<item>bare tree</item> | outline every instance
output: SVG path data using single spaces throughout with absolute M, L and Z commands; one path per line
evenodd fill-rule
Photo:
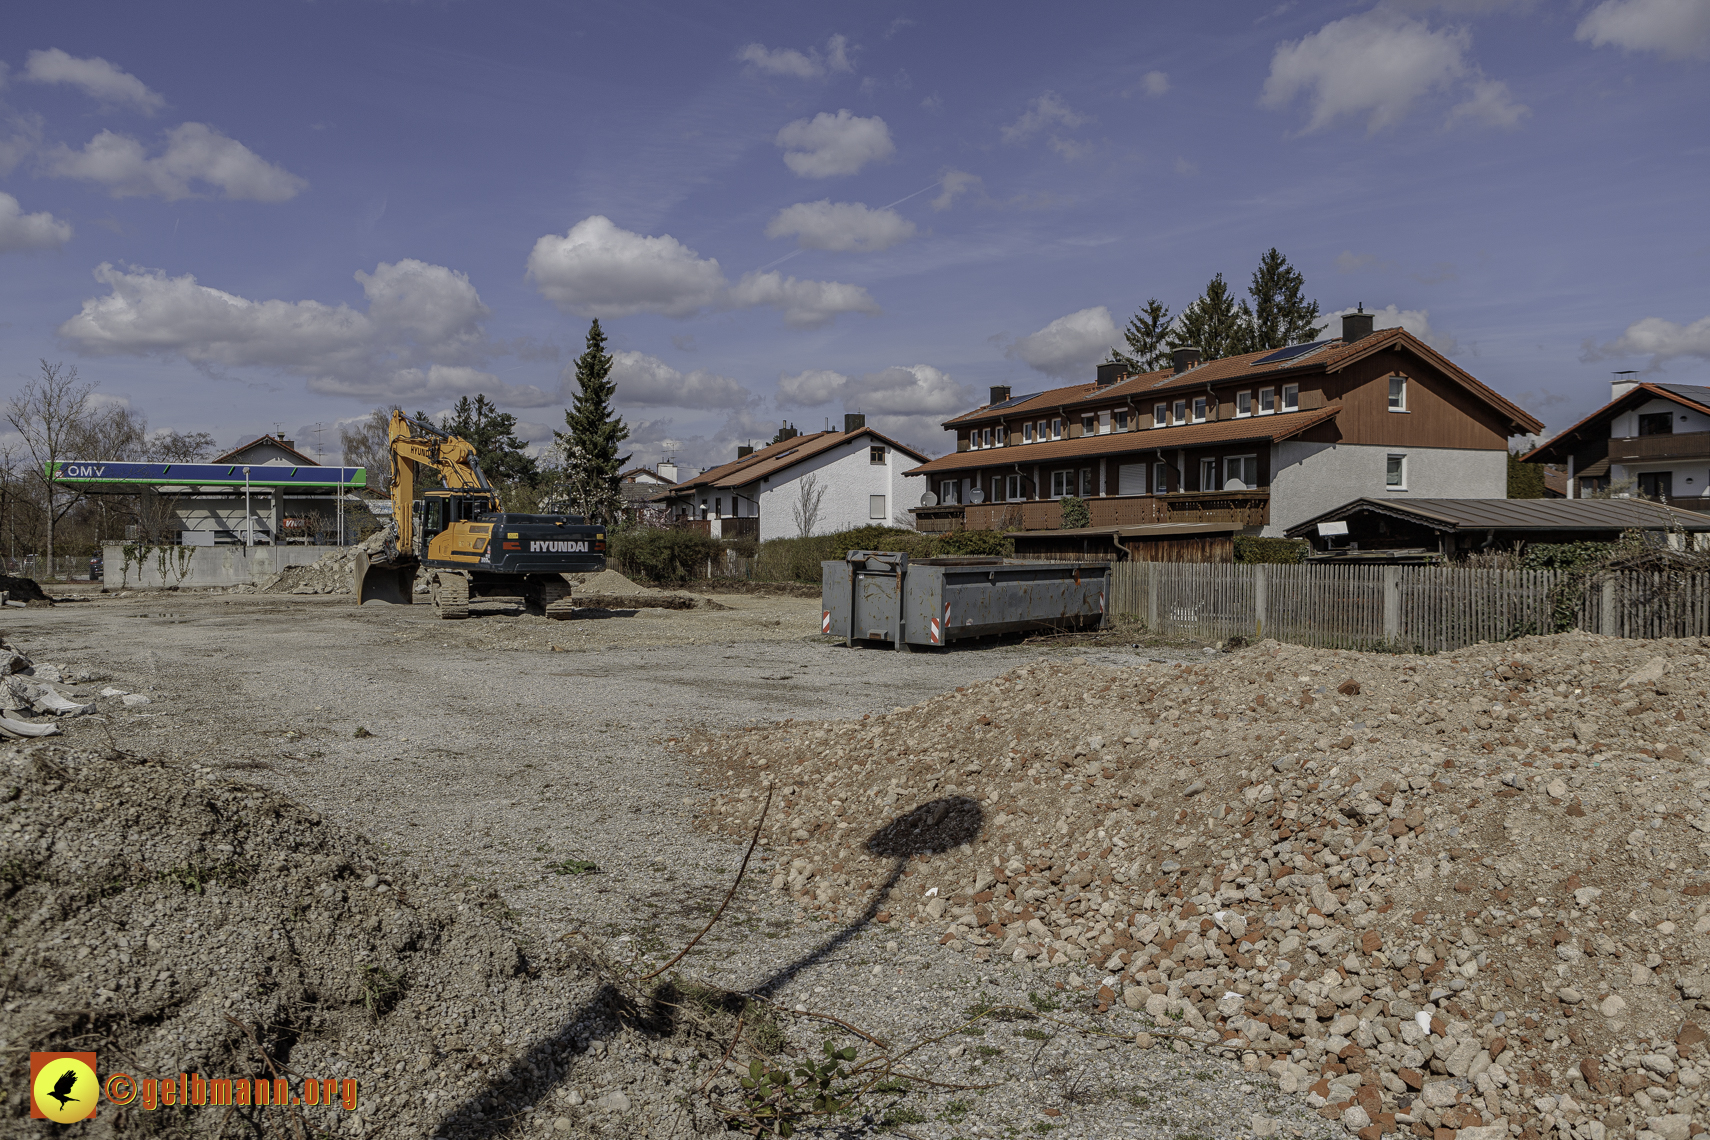
M 145 460 L 172 463 L 190 463 L 204 461 L 217 449 L 217 442 L 211 434 L 204 432 L 188 433 L 175 430 L 168 430 L 155 433 L 147 433 L 141 448 L 141 457 Z
M 364 467 L 367 473 L 367 485 L 370 490 L 381 495 L 389 494 L 392 471 L 390 455 L 389 426 L 394 406 L 383 406 L 375 409 L 367 416 L 353 425 L 340 427 L 339 432 L 343 466 Z
M 800 537 L 810 537 L 821 516 L 822 502 L 828 487 L 820 484 L 816 473 L 806 476 L 798 481 L 798 495 L 793 507 L 794 520 Z
M 31 476 L 43 485 L 47 528 L 48 574 L 52 574 L 56 524 L 82 499 L 82 492 L 68 489 L 61 495 L 54 477 L 59 462 L 71 457 L 87 431 L 93 385 L 81 383 L 75 365 L 68 368 L 61 363 L 50 363 L 42 359 L 38 378 L 28 382 L 8 403 L 5 416 L 24 441 L 34 461 Z

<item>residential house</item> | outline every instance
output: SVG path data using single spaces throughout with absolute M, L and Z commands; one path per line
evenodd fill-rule
M 1278 536 L 1299 521 L 1366 494 L 1400 499 L 1504 497 L 1509 437 L 1541 430 L 1541 423 L 1411 334 L 1399 328 L 1373 332 L 1373 316 L 1362 311 L 1345 316 L 1340 338 L 1201 363 L 1197 349 L 1177 349 L 1171 369 L 1126 376 L 1118 365 L 1100 365 L 1094 382 L 1016 396 L 996 386 L 987 405 L 944 422 L 956 437 L 956 451 L 907 472 L 928 479 L 938 502 L 915 511 L 923 529 L 995 528 L 1062 533 L 1059 498 L 1076 495 L 1089 503 L 1092 527 L 1138 558 L 1154 543 L 1173 544 L 1182 525 L 1222 531 L 1221 550 L 1233 531 Z M 1084 530 L 1063 537 L 1081 545 L 1093 541 Z
M 624 501 L 623 511 L 626 518 L 632 521 L 645 513 L 663 510 L 656 502 L 660 495 L 676 485 L 677 469 L 675 464 L 667 461 L 659 463 L 657 469 L 641 466 L 624 471 L 619 476 L 619 491 Z
M 716 537 L 765 540 L 801 534 L 797 510 L 806 506 L 813 517 L 810 534 L 822 534 L 869 524 L 890 525 L 895 514 L 918 502 L 927 482 L 906 470 L 927 460 L 927 456 L 866 426 L 863 415 L 846 415 L 844 430 L 802 434 L 786 426 L 779 441 L 759 448 L 741 446 L 734 461 L 688 477 L 658 499 L 668 505 L 674 518 L 707 522 L 707 532 Z
M 1656 382 L 1617 381 L 1612 385 L 1611 402 L 1523 457 L 1525 461 L 1566 464 L 1568 496 L 1578 498 L 1612 489 L 1618 494 L 1640 496 L 1686 509 L 1710 511 L 1710 387 Z
M 1452 561 L 1485 551 L 1516 552 L 1530 545 L 1614 541 L 1627 531 L 1649 532 L 1657 543 L 1699 549 L 1710 530 L 1710 516 L 1640 499 L 1406 499 L 1363 497 L 1289 527 L 1287 536 L 1311 542 L 1316 560 L 1405 563 Z

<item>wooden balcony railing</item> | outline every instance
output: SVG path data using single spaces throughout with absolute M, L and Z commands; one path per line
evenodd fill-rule
M 1154 496 L 1106 496 L 1086 499 L 1093 527 L 1149 525 L 1171 523 L 1230 523 L 1242 528 L 1268 524 L 1269 490 L 1258 489 L 1247 491 L 1186 492 Z M 913 511 L 921 530 L 1053 530 L 1062 528 L 1061 509 L 1056 500 L 927 507 Z
M 1710 456 L 1710 432 L 1684 433 L 1610 438 L 1608 458 L 1615 463 L 1646 462 L 1693 459 L 1702 461 Z

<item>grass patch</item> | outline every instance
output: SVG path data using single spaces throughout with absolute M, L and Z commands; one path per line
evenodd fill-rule
M 575 859 L 566 859 L 561 861 L 547 864 L 548 869 L 561 876 L 590 874 L 599 872 L 597 864 L 592 861 Z
M 1061 1003 L 1049 995 L 1043 995 L 1035 991 L 1030 991 L 1028 996 L 1030 1004 L 1040 1013 L 1057 1011 L 1061 1009 Z
M 924 1114 L 915 1109 L 905 1106 L 896 1106 L 887 1110 L 878 1123 L 878 1127 L 882 1129 L 892 1129 L 903 1125 L 927 1123 L 928 1119 Z
M 975 1053 L 980 1056 L 985 1057 L 994 1057 L 1004 1055 L 1004 1049 L 997 1047 L 983 1044 L 975 1047 Z
M 1029 1040 L 1042 1041 L 1046 1041 L 1051 1039 L 1052 1035 L 1045 1031 L 1037 1028 L 1029 1027 L 1019 1031 L 1019 1035 Z
M 377 965 L 367 964 L 361 967 L 362 975 L 363 1002 L 373 1020 L 377 1020 L 389 1012 L 403 992 L 404 987 L 401 975 L 396 975 Z
M 905 1094 L 912 1091 L 912 1085 L 905 1079 L 892 1077 L 881 1081 L 875 1084 L 871 1091 L 878 1093 L 890 1093 Z

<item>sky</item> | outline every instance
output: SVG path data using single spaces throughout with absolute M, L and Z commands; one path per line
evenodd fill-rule
M 339 428 L 386 404 L 440 414 L 464 394 L 487 393 L 541 446 L 561 427 L 591 319 L 606 330 L 633 463 L 719 464 L 788 423 L 813 431 L 849 412 L 931 456 L 953 446 L 940 421 L 984 402 L 991 384 L 1028 392 L 1090 378 L 1135 310 L 1155 296 L 1179 313 L 1218 272 L 1243 289 L 1265 249 L 1281 249 L 1327 315 L 1360 305 L 1408 328 L 1558 431 L 1607 401 L 1611 372 L 1710 385 L 1710 0 L 1137 4 L 399 3 L 282 1 L 266 5 L 73 3 L 12 8 L 0 52 L 0 396 L 18 390 L 43 359 L 74 364 L 102 399 L 128 402 L 155 430 L 208 431 L 224 445 L 276 430 L 335 462 Z

